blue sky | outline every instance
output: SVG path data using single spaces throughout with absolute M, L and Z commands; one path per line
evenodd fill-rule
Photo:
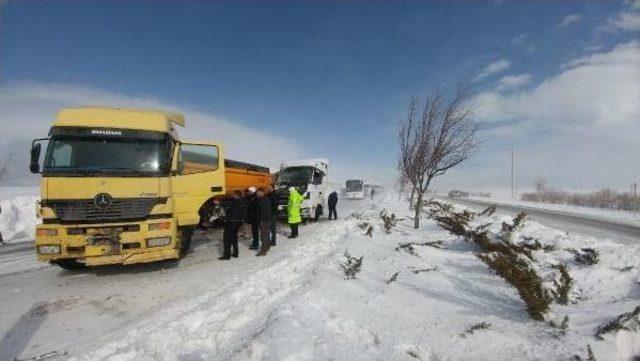
M 503 2 L 459 1 L 439 2 L 393 1 L 200 2 L 192 1 L 125 2 L 117 1 L 48 2 L 8 0 L 2 7 L 0 38 L 0 85 L 7 86 L 26 81 L 41 84 L 64 84 L 94 88 L 132 97 L 151 97 L 220 117 L 229 121 L 296 141 L 304 150 L 317 150 L 317 154 L 370 168 L 393 167 L 396 152 L 394 126 L 412 95 L 429 93 L 439 86 L 446 90 L 464 80 L 474 80 L 475 92 L 492 91 L 503 76 L 527 74 L 521 85 L 530 89 L 561 73 L 563 64 L 598 51 L 605 52 L 634 38 L 638 32 L 602 30 L 617 16 L 625 11 L 635 15 L 633 3 L 608 1 L 579 2 L 523 1 Z M 510 143 L 535 141 L 535 136 L 517 140 L 488 133 L 483 153 L 466 167 L 473 170 Z M 485 67 L 501 61 L 509 63 L 505 69 L 479 77 Z M 486 124 L 488 128 L 501 127 L 500 122 Z M 206 137 L 216 138 L 215 128 Z

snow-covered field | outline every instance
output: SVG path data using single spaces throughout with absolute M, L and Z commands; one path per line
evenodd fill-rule
M 8 187 L 4 186 L 0 188 L 0 207 L 2 211 L 0 215 L 0 229 L 5 243 L 15 243 L 34 239 L 35 225 L 37 222 L 35 205 L 39 197 L 39 187 Z
M 520 206 L 556 211 L 588 216 L 610 221 L 622 223 L 626 223 L 636 225 L 640 225 L 640 212 L 609 209 L 605 209 L 589 207 L 577 206 L 565 204 L 556 204 L 532 202 L 511 199 L 506 197 L 495 198 L 469 197 L 473 199 L 486 202 L 494 202 L 500 204 Z
M 391 195 L 380 201 L 339 201 L 340 220 L 302 226 L 299 240 L 282 239 L 267 257 L 256 257 L 243 246 L 240 259 L 225 262 L 217 261 L 219 234 L 197 236 L 194 251 L 180 262 L 126 267 L 109 267 L 77 272 L 62 271 L 52 266 L 41 266 L 26 255 L 21 270 L 0 275 L 2 293 L 0 321 L 0 358 L 29 357 L 51 351 L 68 352 L 60 359 L 93 360 L 496 360 L 563 360 L 577 354 L 585 359 L 590 344 L 598 360 L 625 360 L 640 353 L 640 336 L 637 330 L 623 331 L 598 340 L 594 337 L 597 326 L 637 306 L 640 290 L 637 282 L 640 264 L 640 245 L 625 245 L 609 240 L 575 236 L 528 221 L 518 236 L 536 237 L 541 243 L 555 245 L 555 251 L 533 251 L 542 274 L 551 280 L 550 264 L 565 261 L 575 282 L 567 307 L 555 303 L 546 319 L 558 322 L 568 315 L 568 329 L 564 335 L 544 322 L 531 321 L 516 291 L 477 258 L 477 247 L 440 229 L 433 221 L 425 219 L 420 230 L 413 230 L 406 205 Z M 578 265 L 567 248 L 595 247 L 600 251 L 600 262 L 590 266 Z M 346 249 L 351 255 L 363 257 L 362 271 L 352 280 L 346 280 L 341 267 Z M 403 219 L 386 235 L 378 213 L 384 208 Z M 404 242 L 442 241 L 442 248 L 415 245 L 411 251 L 396 248 Z M 375 227 L 370 238 L 359 226 L 366 221 Z M 0 263 L 8 262 L 17 255 L 0 255 Z M 494 216 L 490 219 L 497 223 L 509 217 Z M 483 321 L 486 327 L 466 332 Z M 354 211 L 359 216 L 343 218 Z

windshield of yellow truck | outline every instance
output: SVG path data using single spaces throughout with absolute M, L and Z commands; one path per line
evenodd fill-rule
M 94 175 L 99 176 L 105 174 L 123 176 L 155 176 L 168 173 L 170 164 L 169 159 L 170 141 L 166 139 L 109 138 L 75 137 L 61 136 L 52 138 L 49 144 L 43 171 L 45 175 Z

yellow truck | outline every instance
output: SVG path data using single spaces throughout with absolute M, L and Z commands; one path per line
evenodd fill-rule
M 65 108 L 59 112 L 47 138 L 33 140 L 30 169 L 34 173 L 42 173 L 41 196 L 37 209 L 38 216 L 42 221 L 36 228 L 35 244 L 38 260 L 53 263 L 67 269 L 109 264 L 130 264 L 180 258 L 189 248 L 193 231 L 200 225 L 207 223 L 214 199 L 223 198 L 232 191 L 251 187 L 268 187 L 271 182 L 269 169 L 261 166 L 225 159 L 222 143 L 181 141 L 175 127 L 185 127 L 184 115 L 176 113 L 154 110 L 99 107 Z M 46 143 L 46 152 L 41 151 Z

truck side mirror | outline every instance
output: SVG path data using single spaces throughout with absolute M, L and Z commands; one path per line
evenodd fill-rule
M 40 173 L 40 165 L 39 163 L 41 151 L 41 143 L 35 143 L 34 141 L 34 143 L 31 150 L 30 171 L 33 173 Z

